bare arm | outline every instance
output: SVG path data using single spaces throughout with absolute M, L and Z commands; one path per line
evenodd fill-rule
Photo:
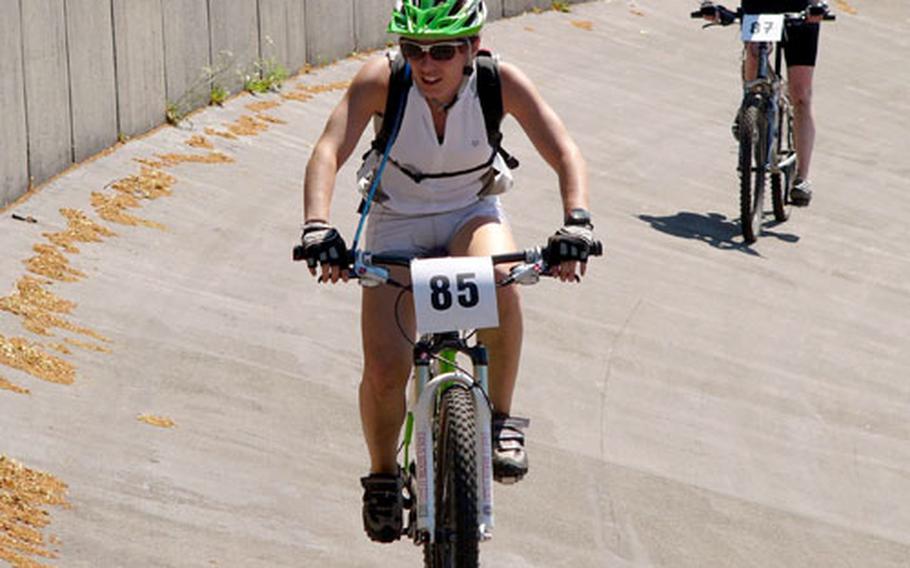
M 549 105 L 545 102 L 528 77 L 511 65 L 504 63 L 500 67 L 501 73 L 504 111 L 514 116 L 539 153 L 558 175 L 564 218 L 568 217 L 570 211 L 577 208 L 588 209 L 588 182 L 587 167 L 580 151 L 560 119 Z M 586 271 L 586 261 L 564 260 L 551 272 L 562 281 L 577 281 L 576 270 L 580 269 L 582 277 Z M 590 227 L 587 232 L 590 237 Z
M 388 60 L 384 57 L 373 59 L 366 63 L 354 78 L 344 96 L 332 112 L 307 164 L 304 186 L 304 219 L 328 221 L 331 203 L 337 172 L 351 155 L 371 117 L 384 110 L 390 75 Z
M 575 208 L 588 208 L 588 179 L 586 163 L 578 147 L 572 139 L 563 123 L 553 110 L 543 99 L 528 77 L 514 66 L 503 62 L 501 68 L 504 111 L 514 116 L 539 153 L 558 175 L 564 214 Z

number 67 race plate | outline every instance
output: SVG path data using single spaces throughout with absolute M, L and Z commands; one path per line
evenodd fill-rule
M 417 329 L 420 334 L 438 332 L 497 327 L 499 323 L 493 266 L 491 257 L 446 257 L 429 259 L 414 259 L 411 263 L 411 274 Z
M 745 42 L 774 42 L 782 40 L 784 25 L 784 14 L 763 14 L 761 15 L 744 15 L 742 18 L 742 40 Z

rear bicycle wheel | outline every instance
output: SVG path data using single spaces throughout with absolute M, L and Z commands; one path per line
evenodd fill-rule
M 775 220 L 782 223 L 789 219 L 791 208 L 790 191 L 795 180 L 796 163 L 794 159 L 790 164 L 780 169 L 780 172 L 771 175 L 771 184 L 772 204 Z M 782 106 L 779 118 L 777 148 L 777 160 L 784 161 L 790 159 L 795 155 L 792 125 L 792 109 L 785 102 Z
M 759 119 L 759 107 L 754 105 L 748 107 L 742 111 L 740 119 L 739 171 L 740 179 L 740 215 L 742 231 L 745 242 L 749 244 L 754 243 L 761 229 L 765 184 L 767 176 L 763 146 L 763 134 Z
M 456 385 L 445 390 L 441 397 L 435 426 L 436 430 L 435 466 L 436 542 L 424 544 L 424 560 L 426 568 L 476 568 L 479 564 L 479 541 L 480 533 L 477 521 L 477 493 L 476 470 L 474 397 L 470 390 L 460 385 Z

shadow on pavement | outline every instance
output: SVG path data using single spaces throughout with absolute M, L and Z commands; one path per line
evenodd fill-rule
M 676 237 L 698 240 L 722 250 L 734 250 L 755 256 L 762 256 L 742 241 L 740 227 L 738 220 L 732 220 L 719 213 L 712 213 L 704 214 L 689 212 L 680 212 L 671 216 L 658 217 L 643 214 L 638 216 L 641 220 L 650 224 L 654 229 Z M 800 239 L 797 235 L 786 233 L 778 233 L 768 229 L 776 226 L 780 223 L 765 223 L 760 238 L 774 237 L 784 241 L 794 243 Z

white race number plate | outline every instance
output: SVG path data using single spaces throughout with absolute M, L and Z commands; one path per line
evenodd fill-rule
M 763 14 L 761 15 L 744 15 L 742 18 L 742 40 L 745 42 L 776 42 L 781 40 L 783 36 L 784 24 L 784 14 Z
M 491 257 L 447 257 L 428 259 L 416 259 L 411 262 L 411 272 L 417 329 L 418 333 L 427 333 L 497 327 L 499 323 L 493 266 Z

